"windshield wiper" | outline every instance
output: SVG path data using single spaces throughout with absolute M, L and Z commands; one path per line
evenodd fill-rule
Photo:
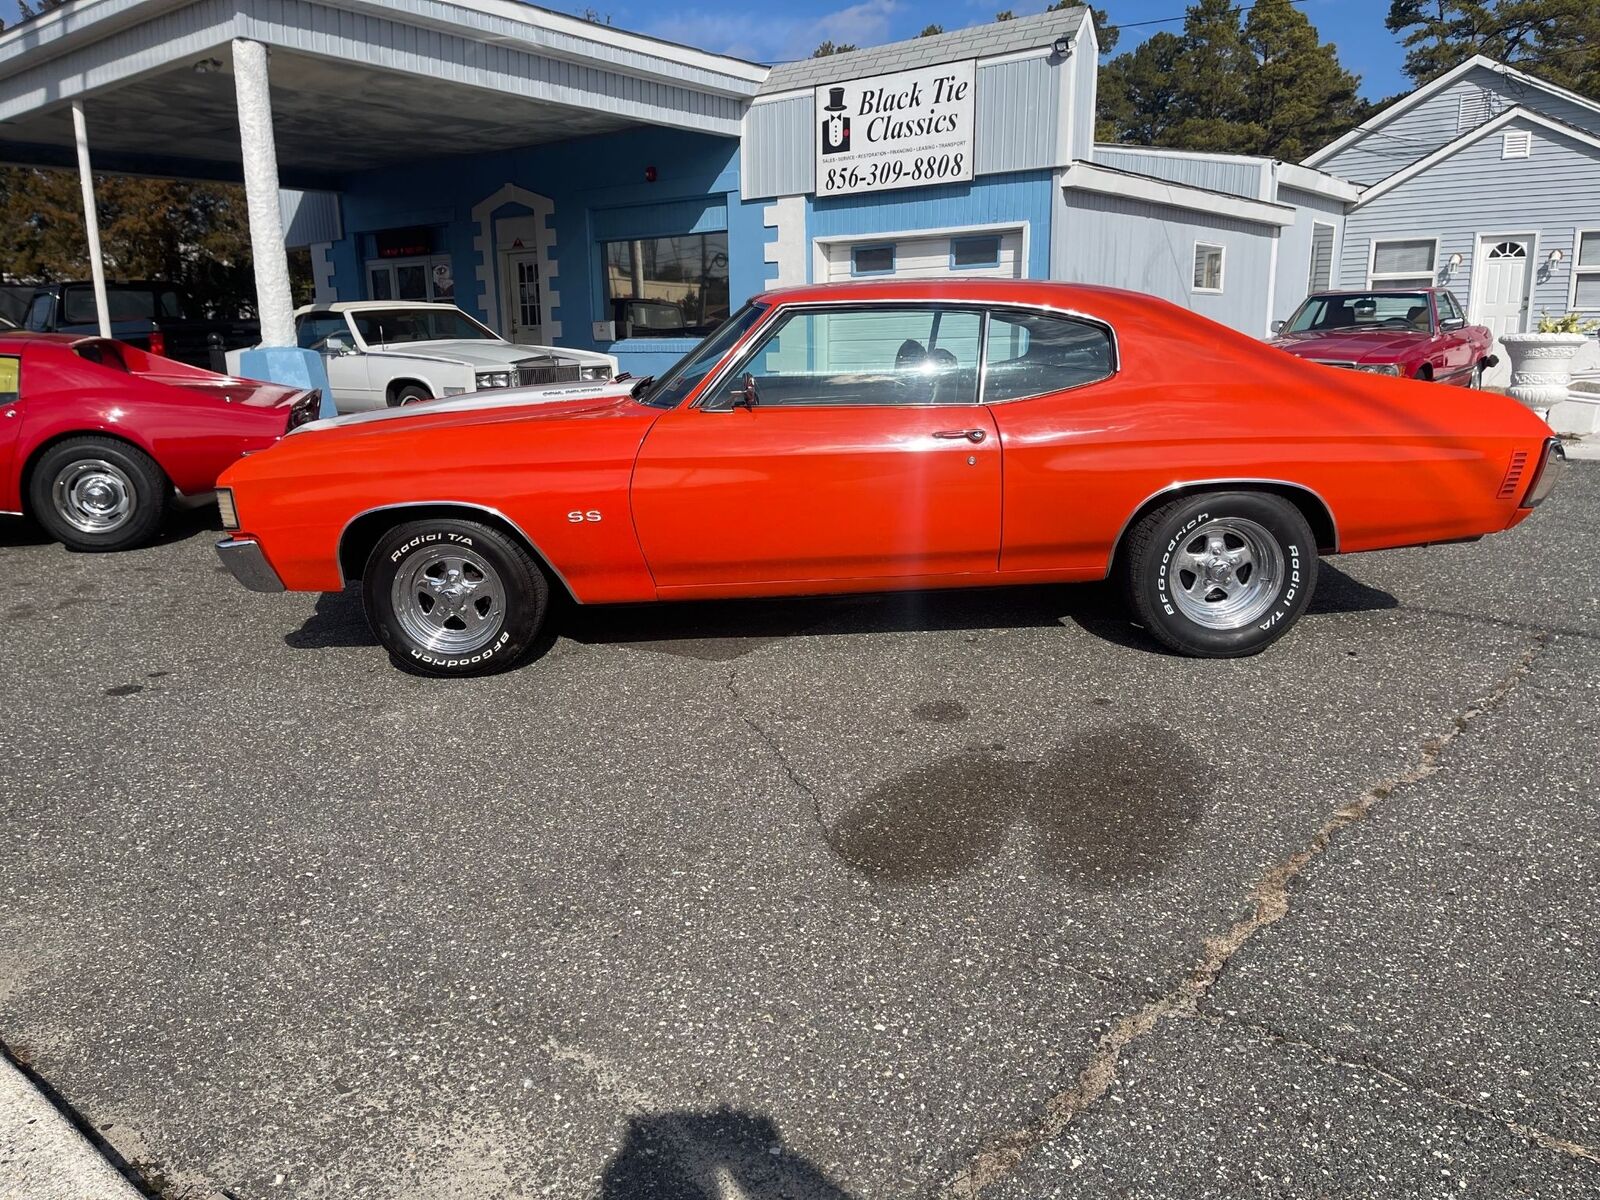
M 638 399 L 641 393 L 653 384 L 656 376 L 650 375 L 639 379 L 634 384 L 630 390 L 630 397 L 634 399 Z

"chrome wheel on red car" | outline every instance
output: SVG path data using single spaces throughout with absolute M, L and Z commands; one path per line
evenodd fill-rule
M 1259 652 L 1289 630 L 1308 605 L 1316 583 L 1318 545 L 1305 515 L 1290 500 L 1269 492 L 1240 491 L 1207 493 L 1176 499 L 1149 512 L 1133 526 L 1118 556 L 1123 586 L 1136 619 L 1166 646 L 1181 653 L 1201 657 L 1238 657 Z
M 29 479 L 29 512 L 51 535 L 72 549 L 98 551 L 123 550 L 151 541 L 161 526 L 171 487 L 159 466 L 139 448 L 114 438 L 89 436 L 69 439 L 50 447 L 33 467 Z

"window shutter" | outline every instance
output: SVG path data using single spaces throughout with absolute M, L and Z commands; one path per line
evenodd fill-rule
M 1335 230 L 1329 225 L 1314 225 L 1308 286 L 1308 291 L 1314 294 L 1328 289 L 1331 285 L 1331 271 Z

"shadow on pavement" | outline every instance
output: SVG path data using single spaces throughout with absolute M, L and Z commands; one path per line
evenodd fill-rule
M 608 1163 L 600 1185 L 599 1200 L 729 1200 L 732 1196 L 750 1200 L 851 1200 L 850 1194 L 831 1182 L 821 1170 L 785 1146 L 775 1122 L 764 1116 L 726 1108 L 707 1112 L 676 1112 L 631 1118 L 622 1146 Z
M 759 600 L 671 602 L 656 604 L 586 607 L 553 600 L 546 630 L 529 661 L 542 657 L 559 637 L 584 645 L 634 645 L 653 652 L 717 662 L 732 661 L 768 645 L 796 636 L 837 636 L 889 632 L 927 632 L 1051 627 L 1071 622 L 1100 640 L 1159 655 L 1167 652 L 1128 620 L 1115 586 L 1093 583 Z M 303 649 L 376 645 L 361 610 L 359 585 L 319 596 L 311 617 L 283 639 L 292 648 Z M 1366 611 L 1398 607 L 1394 596 L 1361 583 L 1325 561 L 1308 615 Z

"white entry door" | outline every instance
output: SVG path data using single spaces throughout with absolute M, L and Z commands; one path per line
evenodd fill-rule
M 1532 253 L 1532 238 L 1525 236 L 1483 236 L 1479 241 L 1475 272 L 1477 276 L 1472 292 L 1474 300 L 1470 317 L 1473 323 L 1487 326 L 1497 339 L 1504 334 L 1523 331 L 1526 327 L 1529 302 L 1528 284 Z M 1498 351 L 1499 365 L 1485 373 L 1485 384 L 1503 386 L 1510 378 L 1508 358 L 1502 346 Z
M 504 311 L 506 315 L 506 337 L 513 342 L 523 344 L 544 344 L 543 326 L 544 306 L 537 250 L 515 249 L 503 252 L 501 263 L 501 277 L 504 289 Z

